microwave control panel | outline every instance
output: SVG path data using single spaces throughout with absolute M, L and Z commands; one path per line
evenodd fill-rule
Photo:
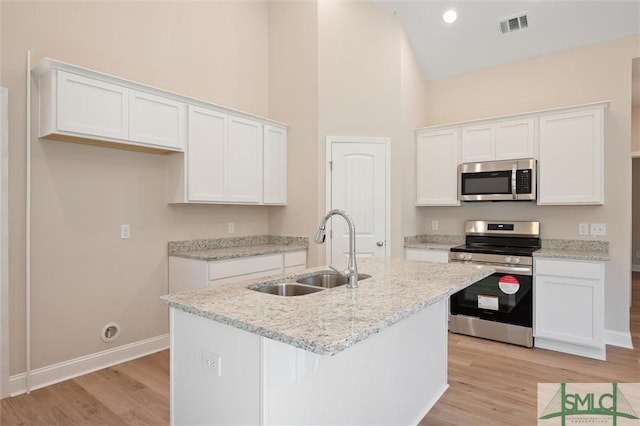
M 522 169 L 516 171 L 516 192 L 519 194 L 529 194 L 532 192 L 531 183 L 531 169 Z

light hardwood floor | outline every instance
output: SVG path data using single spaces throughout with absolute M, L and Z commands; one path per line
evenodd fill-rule
M 578 382 L 640 382 L 640 273 L 634 273 L 633 286 L 633 307 L 631 313 L 631 326 L 634 350 L 607 347 L 607 362 L 588 359 L 539 349 L 531 349 L 459 335 L 449 335 L 449 389 L 431 411 L 421 422 L 420 426 L 461 426 L 536 425 L 537 383 Z M 1 400 L 0 426 L 18 425 L 147 425 L 160 426 L 169 424 L 169 357 L 168 350 L 34 391 L 30 394 Z

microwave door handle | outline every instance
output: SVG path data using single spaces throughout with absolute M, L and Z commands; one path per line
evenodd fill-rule
M 512 168 L 511 185 L 512 197 L 515 201 L 517 199 L 517 195 L 516 190 L 517 190 L 516 185 L 516 176 L 517 164 L 514 164 Z

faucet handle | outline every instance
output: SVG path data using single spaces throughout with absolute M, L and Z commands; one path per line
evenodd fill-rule
M 333 270 L 339 274 L 345 276 L 349 276 L 350 271 L 347 269 L 346 269 L 342 271 L 335 267 L 330 265 L 329 268 Z

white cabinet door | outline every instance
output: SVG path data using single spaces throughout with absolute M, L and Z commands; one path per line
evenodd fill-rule
M 184 150 L 185 128 L 185 104 L 168 98 L 134 90 L 130 90 L 129 97 L 130 124 L 129 131 L 129 138 L 133 141 L 158 146 L 162 146 L 176 150 Z
M 405 258 L 409 260 L 413 260 L 433 262 L 442 263 L 448 263 L 449 259 L 449 252 L 440 250 L 418 249 L 414 249 L 407 248 L 405 251 Z
M 306 269 L 307 250 L 263 255 L 250 256 L 232 259 L 211 261 L 169 256 L 169 293 L 175 293 L 181 291 L 194 290 L 231 282 L 256 278 L 279 274 L 284 272 L 293 273 Z
M 535 158 L 535 118 L 524 118 L 516 120 L 501 120 L 475 125 L 462 127 L 461 140 L 461 163 L 530 158 Z
M 417 197 L 416 204 L 419 206 L 456 205 L 460 204 L 457 198 L 457 175 L 459 132 L 458 128 L 418 131 L 416 135 L 416 179 Z
M 262 203 L 262 198 L 263 148 L 263 132 L 262 123 L 238 117 L 229 116 L 228 127 L 228 160 L 227 164 L 228 182 L 228 200 L 232 202 L 245 203 Z
M 604 266 L 602 262 L 544 259 L 535 259 L 534 313 L 534 326 L 535 346 L 555 350 L 601 359 L 605 358 L 604 327 Z
M 495 158 L 495 126 L 492 124 L 481 124 L 483 125 L 467 126 L 462 127 L 460 149 L 460 163 L 491 161 Z
M 209 286 L 272 275 L 283 273 L 283 254 L 272 254 L 270 255 L 263 255 L 224 260 L 213 261 L 209 262 Z
M 120 86 L 62 71 L 57 71 L 57 106 L 57 129 L 50 129 L 76 133 L 92 137 L 97 136 L 124 140 L 128 139 L 128 94 L 127 89 Z
M 536 118 L 525 118 L 527 119 L 504 121 L 496 124 L 495 133 L 495 160 L 501 160 L 531 158 L 535 158 L 535 130 Z
M 227 159 L 227 115 L 210 109 L 193 106 L 189 106 L 188 113 L 188 126 L 189 132 L 188 136 L 187 163 L 187 176 L 188 200 L 197 202 L 218 201 L 226 201 L 227 187 L 226 177 Z
M 284 254 L 284 273 L 292 273 L 304 270 L 307 264 L 306 261 L 307 254 L 306 250 L 302 250 L 304 251 L 288 252 Z
M 540 116 L 539 155 L 539 191 L 538 204 L 604 204 L 604 160 L 604 106 L 594 108 L 544 115 Z
M 287 201 L 287 129 L 282 127 L 278 127 L 271 125 L 264 125 L 263 162 L 263 200 L 264 204 L 275 204 L 284 205 Z

